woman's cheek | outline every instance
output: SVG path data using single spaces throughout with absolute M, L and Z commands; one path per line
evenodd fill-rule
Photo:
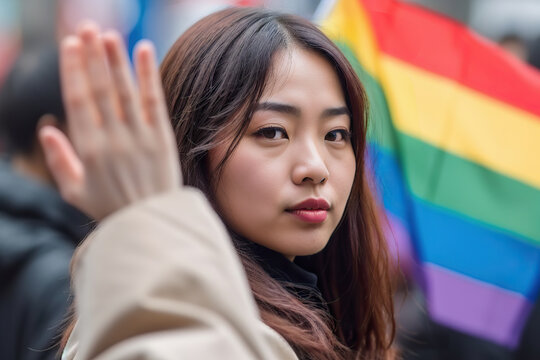
M 243 219 L 253 218 L 255 216 L 269 216 L 272 211 L 271 207 L 279 200 L 280 190 L 284 186 L 283 182 L 284 176 L 283 171 L 284 163 L 268 157 L 260 149 L 240 144 L 226 163 L 217 191 L 217 195 L 220 206 L 229 220 L 236 223 Z

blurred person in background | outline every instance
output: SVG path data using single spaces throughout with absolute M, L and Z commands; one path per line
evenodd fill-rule
M 527 60 L 529 64 L 539 70 L 540 70 L 540 36 L 538 36 L 531 41 L 529 45 L 528 55 L 528 59 Z
M 64 114 L 59 83 L 58 56 L 56 48 L 36 49 L 21 54 L 8 74 L 0 91 L 0 128 L 7 147 L 0 164 L 0 276 L 1 280 L 0 289 L 0 359 L 53 359 L 58 351 L 54 344 L 58 342 L 58 330 L 69 304 L 69 264 L 74 249 L 85 234 L 88 219 L 61 199 L 54 182 L 45 164 L 45 159 L 37 138 L 37 132 L 44 124 L 64 128 Z
M 526 62 L 529 56 L 528 52 L 529 52 L 526 41 L 520 36 L 516 34 L 512 33 L 508 33 L 501 37 L 498 42 L 499 46 L 500 46 L 510 54 L 524 62 Z

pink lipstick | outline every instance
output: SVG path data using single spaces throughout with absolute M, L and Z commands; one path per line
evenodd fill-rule
M 289 213 L 293 215 L 302 221 L 315 224 L 324 222 L 327 217 L 327 213 L 330 207 L 329 203 L 324 199 L 318 199 L 312 198 L 301 202 L 293 207 L 286 210 Z

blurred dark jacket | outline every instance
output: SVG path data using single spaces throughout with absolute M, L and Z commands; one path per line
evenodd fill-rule
M 56 357 L 59 328 L 63 321 L 69 305 L 69 266 L 73 250 L 89 229 L 89 219 L 63 201 L 57 191 L 33 180 L 15 173 L 6 161 L 0 159 L 0 359 L 6 360 L 17 359 L 52 359 Z

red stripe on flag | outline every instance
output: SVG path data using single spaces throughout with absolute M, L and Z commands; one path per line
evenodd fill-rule
M 233 1 L 233 4 L 237 6 L 261 6 L 263 5 L 263 1 L 261 0 L 237 0 Z
M 373 25 L 379 48 L 382 52 L 434 73 L 454 80 L 470 88 L 507 103 L 540 116 L 540 72 L 522 63 L 506 53 L 496 45 L 476 35 L 459 23 L 423 8 L 393 0 L 357 0 L 364 3 Z

